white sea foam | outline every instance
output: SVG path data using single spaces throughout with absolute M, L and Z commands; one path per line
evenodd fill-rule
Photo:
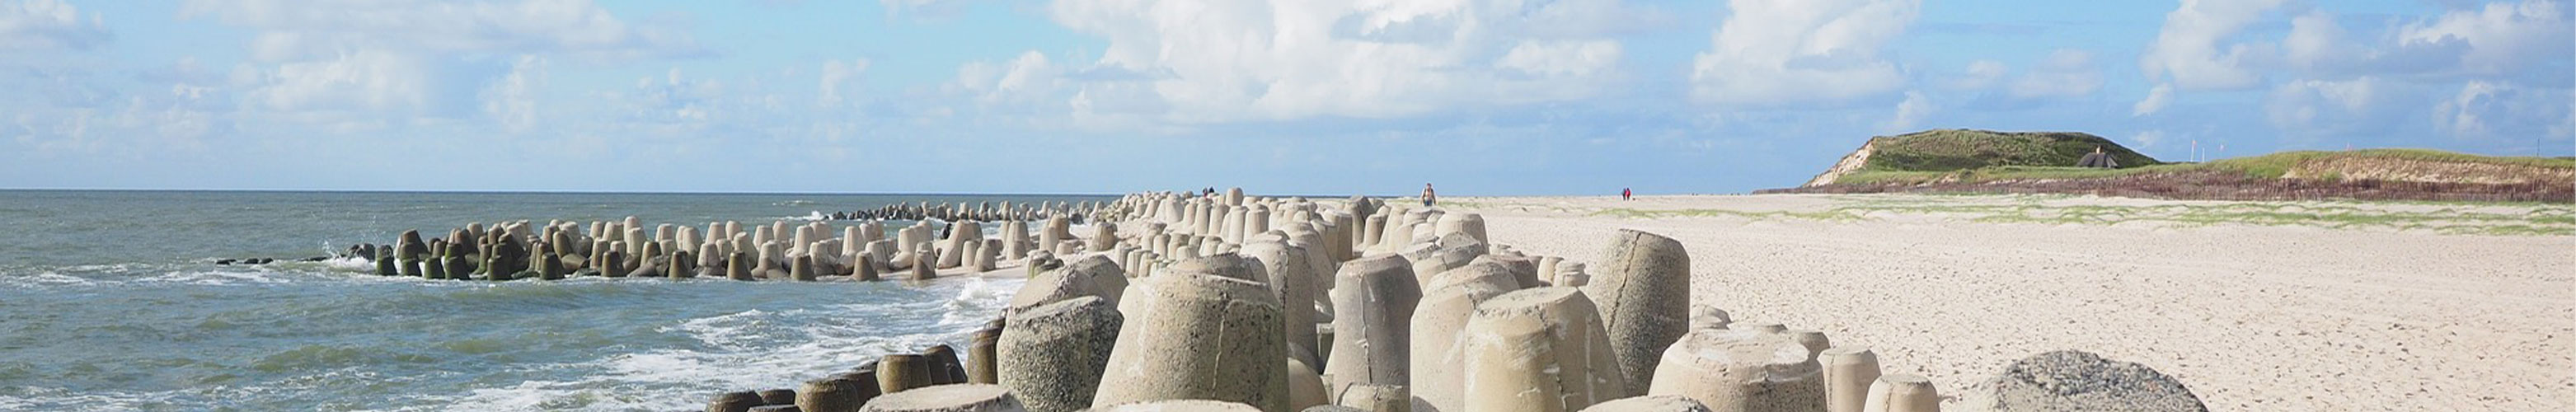
M 95 285 L 101 282 L 85 278 L 67 275 L 52 271 L 44 271 L 32 275 L 18 276 L 0 276 L 0 285 L 11 287 L 81 286 Z
M 215 286 L 246 284 L 273 284 L 289 282 L 284 273 L 263 269 L 255 269 L 250 271 L 212 270 L 170 272 L 133 281 L 139 283 L 168 283 Z
M 844 304 L 785 310 L 751 310 L 694 319 L 658 329 L 663 333 L 680 333 L 705 344 L 706 349 L 669 349 L 609 355 L 594 361 L 555 366 L 583 370 L 581 379 L 569 381 L 528 381 L 511 387 L 479 389 L 440 402 L 436 409 L 477 410 L 577 409 L 582 410 L 654 410 L 687 409 L 711 395 L 725 391 L 793 387 L 796 382 L 824 377 L 890 353 L 910 351 L 939 344 L 955 344 L 966 335 L 962 330 L 980 324 L 1011 291 L 1006 282 L 974 279 L 959 285 L 954 298 L 935 302 Z M 937 324 L 905 328 L 919 333 L 898 333 L 869 320 L 934 310 L 942 313 Z M 654 388 L 637 392 L 638 386 Z
M 331 269 L 354 271 L 370 272 L 375 269 L 374 262 L 358 257 L 335 257 L 318 263 Z

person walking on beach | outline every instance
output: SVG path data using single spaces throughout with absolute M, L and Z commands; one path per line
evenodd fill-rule
M 1623 201 L 1629 200 L 1633 200 L 1633 195 L 1631 189 L 1627 188 L 1623 188 L 1622 193 L 1622 197 Z
M 1435 192 L 1431 183 L 1426 183 L 1423 189 L 1420 197 L 1424 206 L 1429 207 L 1433 206 L 1436 198 Z

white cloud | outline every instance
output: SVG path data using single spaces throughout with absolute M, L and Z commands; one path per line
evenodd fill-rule
M 971 62 L 961 66 L 956 86 L 975 95 L 979 103 L 990 105 L 1009 103 L 1022 105 L 1041 104 L 1053 107 L 1066 102 L 1052 100 L 1061 89 L 1063 70 L 1053 63 L 1045 54 L 1027 50 L 1006 63 Z
M 113 36 L 105 27 L 101 18 L 94 13 L 84 18 L 76 6 L 56 0 L 0 0 L 0 50 L 89 49 L 109 41 Z
M 250 99 L 258 107 L 280 111 L 339 111 L 364 110 L 403 115 L 454 115 L 453 108 L 465 103 L 458 94 L 440 84 L 439 78 L 448 76 L 415 55 L 369 50 L 337 56 L 330 59 L 284 63 L 265 73 L 261 81 L 265 86 L 251 92 Z
M 1920 122 L 1931 115 L 1936 109 L 1925 95 L 1918 91 L 1909 91 L 1905 93 L 1906 98 L 1897 105 L 1891 119 L 1883 128 L 1888 131 L 1908 131 L 1916 128 Z
M 2148 95 L 2133 106 L 2132 116 L 2144 116 L 2158 113 L 2171 103 L 2174 88 L 2169 84 L 2159 84 L 2150 90 Z
M 498 121 L 504 130 L 514 133 L 526 133 L 534 128 L 538 119 L 536 98 L 537 90 L 547 77 L 547 60 L 536 56 L 522 56 L 512 65 L 508 74 L 485 89 L 481 96 L 485 114 Z
M 2254 23 L 2267 12 L 2283 5 L 2288 0 L 2183 0 L 2177 9 L 2169 13 L 2157 37 L 2140 57 L 2141 68 L 2150 80 L 2165 80 L 2186 90 L 2234 90 L 2258 86 L 2263 78 L 2260 72 L 2248 66 L 2268 54 L 2260 44 L 2223 44 Z
M 2511 84 L 2483 81 L 2471 81 L 2461 86 L 2456 94 L 2437 103 L 2432 111 L 2436 128 L 2453 138 L 2557 140 L 2560 146 L 2543 150 L 2566 150 L 2565 142 L 2576 132 L 2576 112 L 2570 103 L 2576 94 L 2565 89 L 2526 89 Z
M 1546 41 L 1526 40 L 1511 49 L 1497 64 L 1501 68 L 1536 77 L 1562 77 L 1581 78 L 1601 75 L 1614 68 L 1623 51 L 1619 43 L 1608 40 L 1574 41 Z
M 2508 74 L 2517 70 L 2535 69 L 2534 65 L 2550 62 L 2564 62 L 2576 49 L 2570 43 L 2576 32 L 2571 32 L 2570 9 L 2566 4 L 2556 1 L 2529 0 L 2516 3 L 2488 3 L 2483 8 L 2451 11 L 2432 21 L 2409 24 L 2400 29 L 2397 37 L 2402 46 L 2437 44 L 2454 41 L 2465 43 L 2468 49 L 2459 57 L 2460 69 L 2479 74 Z
M 649 124 L 680 125 L 688 128 L 703 127 L 710 119 L 716 105 L 727 96 L 727 86 L 721 81 L 686 78 L 679 68 L 671 68 L 663 76 L 639 78 L 626 101 L 633 108 L 627 120 Z
M 524 132 L 538 123 L 532 82 L 540 80 L 545 63 L 559 59 L 596 62 L 696 56 L 707 52 L 684 34 L 629 24 L 588 0 L 481 1 L 461 3 L 398 0 L 345 3 L 274 0 L 192 0 L 183 5 L 182 18 L 209 16 L 224 24 L 251 29 L 251 61 L 243 76 L 248 107 L 266 111 L 270 119 L 317 123 L 343 130 L 367 130 L 401 123 L 412 124 L 485 115 L 504 131 Z
M 1960 75 L 1949 80 L 1946 85 L 1948 88 L 1960 90 L 1983 90 L 1993 87 L 2010 74 L 2010 69 L 2006 64 L 1993 60 L 1977 60 L 1970 63 Z
M 1733 0 L 1728 3 L 1733 12 L 1714 33 L 1712 50 L 1698 54 L 1694 61 L 1692 97 L 1696 100 L 1716 105 L 1738 107 L 1770 107 L 1812 105 L 1840 105 L 1893 92 L 1905 85 L 1905 76 L 1897 66 L 1880 55 L 1880 49 L 1903 32 L 1918 14 L 1919 0 Z
M 2298 70 L 2311 77 L 2432 74 L 2431 79 L 2506 78 L 2564 84 L 2570 76 L 2563 64 L 2576 50 L 2570 43 L 2576 32 L 2571 30 L 2570 9 L 2562 1 L 2533 1 L 2493 3 L 2448 11 L 2436 17 L 2416 19 L 2401 25 L 2392 20 L 2386 34 L 2356 35 L 2346 30 L 2335 15 L 2318 9 L 2290 19 L 2290 30 L 2279 46 L 2281 68 Z
M 2266 97 L 2264 102 L 2267 119 L 2284 133 L 2304 135 L 2322 135 L 2368 130 L 2391 124 L 2403 113 L 2398 102 L 2406 100 L 2396 84 L 2380 78 L 2363 77 L 2346 80 L 2308 80 L 2285 82 L 2275 87 Z
M 2135 148 L 2141 149 L 2152 148 L 2156 147 L 2168 139 L 2167 134 L 2161 130 L 2146 130 L 2133 135 L 2131 141 L 2135 143 Z
M 2091 53 L 2074 49 L 2057 49 L 2023 76 L 2015 80 L 2007 89 L 2008 94 L 2016 99 L 2063 98 L 2088 96 L 2099 90 L 2103 83 L 2101 72 L 2094 62 Z
M 856 59 L 846 63 L 839 60 L 827 61 L 821 68 L 818 98 L 819 104 L 827 106 L 836 105 L 844 101 L 843 89 L 870 67 L 871 61 L 864 59 Z
M 1158 123 L 1190 124 L 1325 117 L 1392 118 L 1471 108 L 1569 100 L 1596 95 L 1617 78 L 1621 50 L 1610 41 L 1615 22 L 1652 20 L 1614 0 L 1575 0 L 1551 2 L 1512 0 L 1396 1 L 1391 0 L 1210 2 L 1182 0 L 1061 0 L 1050 5 L 1050 17 L 1072 30 L 1104 37 L 1108 44 L 1094 61 L 1049 62 L 1057 78 L 1044 77 L 1025 55 L 1013 63 L 1029 74 L 1018 91 L 1001 84 L 979 94 L 992 101 L 994 92 L 1026 92 L 1058 85 L 1061 89 L 1039 93 L 1059 98 L 1035 99 L 1050 105 L 1081 99 L 1086 107 L 1146 108 Z M 961 68 L 961 76 L 1006 80 L 999 66 Z M 1157 102 L 1125 102 L 1143 96 Z
M 325 57 L 354 49 L 390 49 L 434 53 L 539 53 L 614 60 L 654 57 L 690 56 L 706 53 L 687 35 L 626 23 L 589 0 L 478 1 L 462 3 L 404 0 L 356 2 L 317 2 L 282 0 L 190 0 L 183 8 L 183 17 L 212 15 L 225 24 L 255 29 L 254 56 L 269 61 Z
M 964 9 L 969 0 L 879 0 L 880 6 L 885 10 L 888 17 L 892 17 L 903 14 L 910 14 L 921 17 L 935 19 L 953 17 L 961 13 Z

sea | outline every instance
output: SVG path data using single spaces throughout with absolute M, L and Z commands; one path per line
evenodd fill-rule
M 908 203 L 1106 201 L 1110 196 L 1029 195 L 747 194 L 106 191 L 0 191 L 0 411 L 528 411 L 695 411 L 717 392 L 793 387 L 885 355 L 947 344 L 963 348 L 972 331 L 994 318 L 1022 280 L 960 277 L 923 282 L 806 282 L 587 278 L 490 282 L 376 276 L 366 262 L 345 258 L 303 263 L 361 243 L 390 243 L 405 229 L 435 237 L 470 222 L 642 219 L 647 225 L 739 221 L 745 225 L 818 220 L 826 213 Z M 217 264 L 224 259 L 277 258 L 265 265 Z

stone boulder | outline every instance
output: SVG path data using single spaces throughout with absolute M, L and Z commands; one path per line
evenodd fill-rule
M 1991 411 L 2136 411 L 2140 412 L 2207 411 L 2206 407 L 2187 387 L 2171 377 L 2139 364 L 2110 360 L 2088 352 L 2062 350 L 2038 354 L 2015 361 L 1979 388 L 1988 398 L 1983 406 Z

